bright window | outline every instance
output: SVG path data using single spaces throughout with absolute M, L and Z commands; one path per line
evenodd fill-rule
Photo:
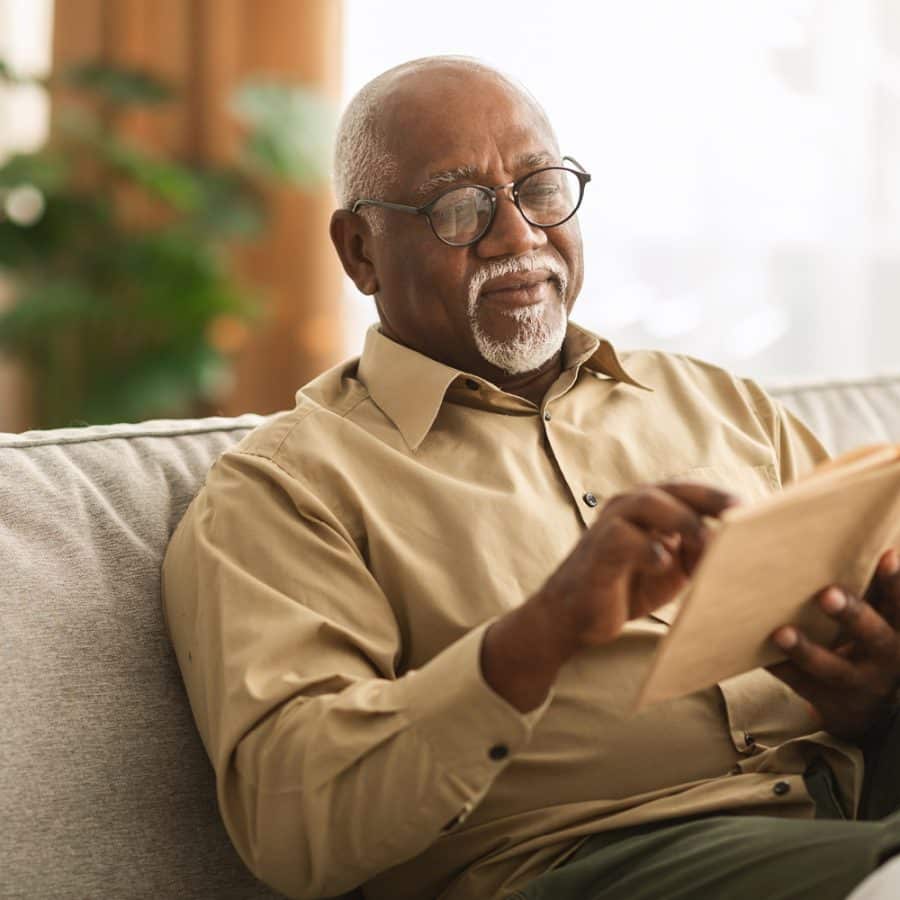
M 44 75 L 49 71 L 51 44 L 52 0 L 0 0 L 0 58 L 17 74 Z M 49 120 L 49 107 L 47 95 L 43 90 L 33 87 L 5 87 L 0 84 L 0 161 L 14 151 L 31 151 L 40 147 L 46 138 Z
M 594 174 L 580 215 L 585 244 L 586 281 L 573 318 L 625 347 L 652 346 L 701 356 L 744 374 L 765 377 L 852 376 L 900 368 L 900 3 L 890 0 L 829 3 L 812 0 L 631 0 L 596 0 L 553 7 L 530 0 L 510 4 L 465 0 L 423 12 L 422 0 L 346 0 L 345 100 L 373 75 L 403 60 L 438 53 L 462 53 L 479 57 L 519 77 L 543 103 L 556 127 L 563 151 L 573 154 Z M 363 329 L 375 318 L 371 298 L 360 298 L 348 281 L 349 353 L 358 353 Z

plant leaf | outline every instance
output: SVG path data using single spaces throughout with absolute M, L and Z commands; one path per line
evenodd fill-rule
M 271 178 L 285 179 L 301 186 L 311 186 L 327 180 L 335 118 L 334 105 L 321 95 L 308 89 L 262 80 L 248 80 L 238 87 L 232 96 L 230 106 L 234 114 L 247 130 L 242 159 L 251 171 Z
M 48 149 L 33 154 L 16 154 L 8 158 L 0 167 L 0 188 L 13 188 L 25 185 L 32 185 L 45 194 L 50 194 L 62 188 L 69 174 L 68 166 L 62 157 Z
M 98 62 L 89 62 L 75 65 L 65 70 L 60 80 L 74 88 L 90 92 L 113 104 L 120 105 L 158 105 L 170 101 L 175 95 L 173 88 L 158 77 L 144 70 L 119 66 L 113 66 Z

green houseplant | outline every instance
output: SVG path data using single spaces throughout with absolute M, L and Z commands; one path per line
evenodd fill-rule
M 265 225 L 264 183 L 278 180 L 306 186 L 324 177 L 331 113 L 328 104 L 307 90 L 263 81 L 245 82 L 232 96 L 231 111 L 242 125 L 243 151 L 229 166 L 221 167 L 164 158 L 123 139 L 117 126 L 127 111 L 175 102 L 174 90 L 143 72 L 88 63 L 54 77 L 65 89 L 66 105 L 56 111 L 54 140 L 36 152 L 12 156 L 0 168 L 0 275 L 13 299 L 0 310 L 0 351 L 24 362 L 33 388 L 34 427 L 105 423 L 192 414 L 211 408 L 228 385 L 230 343 L 258 314 L 257 290 L 235 280 L 228 258 L 235 245 L 258 236 Z M 0 81 L 15 84 L 25 82 L 0 63 Z

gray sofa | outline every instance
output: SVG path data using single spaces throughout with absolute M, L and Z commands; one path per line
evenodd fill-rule
M 256 900 L 278 896 L 254 879 L 238 859 L 217 816 L 212 772 L 194 727 L 162 621 L 159 598 L 159 568 L 166 541 L 214 458 L 263 419 L 251 415 L 0 435 L 0 710 L 0 898 L 152 898 Z M 900 441 L 900 375 L 855 382 L 778 386 L 774 391 L 815 429 L 834 452 L 871 441 Z

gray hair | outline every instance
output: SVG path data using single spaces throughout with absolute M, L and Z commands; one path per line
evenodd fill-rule
M 446 55 L 420 58 L 403 63 L 386 71 L 364 85 L 350 101 L 340 120 L 336 136 L 333 168 L 335 193 L 340 207 L 348 209 L 360 198 L 384 199 L 390 187 L 396 182 L 399 172 L 397 161 L 388 148 L 388 142 L 380 115 L 382 104 L 397 77 L 439 66 L 451 65 L 470 71 L 476 71 L 502 78 L 543 111 L 530 92 L 509 76 L 473 57 Z M 382 232 L 384 227 L 384 209 L 365 207 L 372 231 L 377 234 Z

